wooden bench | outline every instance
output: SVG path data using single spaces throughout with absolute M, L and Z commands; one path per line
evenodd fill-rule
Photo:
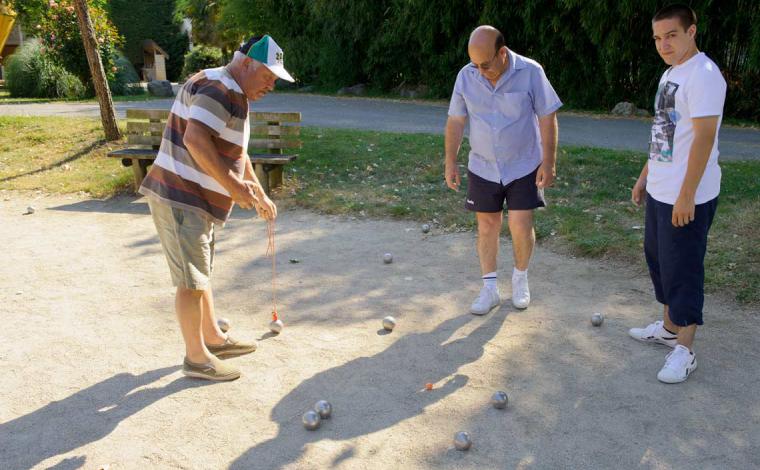
M 127 143 L 130 147 L 109 152 L 108 157 L 121 159 L 124 166 L 132 166 L 135 190 L 138 190 L 147 172 L 147 168 L 155 159 L 160 146 L 163 132 L 169 114 L 169 110 L 143 109 L 127 109 Z
M 292 150 L 301 148 L 300 132 L 301 112 L 284 113 L 253 112 L 250 116 L 251 122 L 251 137 L 248 148 L 248 153 L 253 165 L 254 171 L 265 192 L 269 194 L 271 189 L 278 188 L 282 183 L 283 166 L 295 160 L 297 156 Z
M 282 170 L 284 165 L 296 159 L 297 155 L 289 150 L 301 148 L 300 131 L 301 113 L 277 113 L 255 112 L 250 114 L 251 124 L 251 137 L 249 143 L 248 152 L 256 174 L 266 193 L 282 184 Z M 109 157 L 121 159 L 123 166 L 132 166 L 135 190 L 138 190 L 147 172 L 147 168 L 156 158 L 161 142 L 163 132 L 169 114 L 169 110 L 143 109 L 127 109 L 127 148 L 112 151 L 107 154 Z

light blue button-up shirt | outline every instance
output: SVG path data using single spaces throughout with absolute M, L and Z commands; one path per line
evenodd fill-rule
M 475 65 L 471 63 L 462 68 L 457 77 L 450 103 L 448 114 L 452 116 L 465 116 L 469 117 L 471 150 L 469 154 L 468 169 L 481 178 L 506 185 L 533 172 L 542 163 L 542 152 L 538 118 L 554 112 L 562 106 L 561 101 L 545 75 L 543 68 L 536 62 L 509 50 L 509 67 L 494 86 L 481 74 Z

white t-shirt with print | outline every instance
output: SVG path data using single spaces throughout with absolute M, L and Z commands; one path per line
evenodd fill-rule
M 677 199 L 686 175 L 690 150 L 694 139 L 693 118 L 718 116 L 718 129 L 721 124 L 726 91 L 726 83 L 716 64 L 703 53 L 699 53 L 682 64 L 669 68 L 661 78 L 655 100 L 655 115 L 651 132 L 647 184 L 647 192 L 657 201 L 673 205 Z M 718 164 L 718 130 L 715 139 L 706 168 L 696 192 L 695 203 L 700 204 L 710 201 L 720 194 L 721 170 Z

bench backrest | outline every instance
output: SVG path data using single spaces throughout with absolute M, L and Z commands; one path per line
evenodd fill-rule
M 302 142 L 299 138 L 300 130 L 301 113 L 295 112 L 286 113 L 264 112 L 254 112 L 250 114 L 251 126 L 251 137 L 249 143 L 249 154 L 256 149 L 270 154 L 282 154 L 288 149 L 302 148 Z M 156 149 L 160 147 L 162 136 L 169 114 L 169 110 L 145 109 L 127 109 L 127 145 L 136 145 L 150 147 Z
M 252 112 L 250 116 L 251 122 L 251 136 L 248 149 L 250 154 L 259 153 L 282 154 L 291 149 L 297 149 L 302 147 L 302 142 L 299 138 L 300 132 L 301 113 L 297 112 L 282 113 L 268 112 Z
M 169 110 L 145 109 L 127 109 L 126 113 L 127 119 L 127 141 L 128 145 L 136 145 L 150 147 L 157 149 L 160 147 L 162 136 L 169 114 Z

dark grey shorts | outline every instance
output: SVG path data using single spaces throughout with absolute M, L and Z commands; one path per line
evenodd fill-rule
M 470 211 L 481 212 L 501 212 L 505 206 L 509 210 L 531 210 L 546 206 L 543 191 L 536 186 L 537 167 L 533 172 L 506 185 L 489 181 L 478 176 L 468 170 L 468 187 L 465 208 Z

